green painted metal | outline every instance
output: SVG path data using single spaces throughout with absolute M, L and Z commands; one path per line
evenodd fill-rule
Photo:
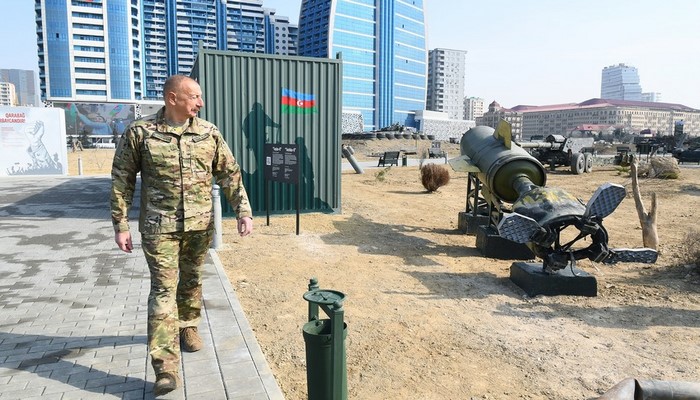
M 347 325 L 344 321 L 344 315 L 343 302 L 346 295 L 340 291 L 319 289 L 317 278 L 311 278 L 309 285 L 309 290 L 302 297 L 309 303 L 308 310 L 309 320 L 302 328 L 306 351 L 307 378 L 308 400 L 347 400 L 347 373 L 345 343 L 347 336 Z M 329 319 L 319 319 L 319 309 L 322 309 Z
M 264 147 L 266 143 L 297 144 L 299 149 L 301 203 L 299 208 L 303 212 L 317 211 L 340 212 L 341 154 L 342 64 L 340 59 L 331 59 L 272 55 L 200 49 L 191 76 L 198 80 L 202 88 L 205 105 L 200 113 L 202 117 L 216 124 L 220 129 L 242 169 L 244 182 L 255 214 L 265 211 Z M 296 210 L 296 185 L 269 181 L 270 213 L 287 213 Z M 316 103 L 316 112 L 294 113 L 282 108 L 282 89 L 313 96 Z M 231 207 L 224 203 L 224 215 L 231 215 Z

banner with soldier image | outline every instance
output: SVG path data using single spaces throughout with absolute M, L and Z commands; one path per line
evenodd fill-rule
M 53 107 L 65 110 L 65 121 L 66 133 L 72 142 L 79 141 L 83 147 L 113 147 L 128 125 L 135 120 L 135 105 L 131 104 L 105 103 L 70 103 L 54 102 Z
M 67 150 L 64 112 L 60 109 L 32 107 L 0 107 L 0 176 L 31 175 L 67 175 Z

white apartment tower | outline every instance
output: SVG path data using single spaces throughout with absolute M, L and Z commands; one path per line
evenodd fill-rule
M 473 97 L 464 97 L 464 119 L 474 121 L 479 117 L 483 116 L 485 112 L 485 102 L 483 98 Z
M 17 106 L 17 97 L 15 87 L 15 85 L 9 82 L 0 82 L 0 106 Z
M 642 90 L 638 73 L 637 68 L 620 63 L 621 64 L 606 67 L 602 70 L 601 89 L 601 99 L 619 100 L 642 101 Z
M 437 48 L 429 51 L 428 58 L 428 83 L 426 105 L 427 110 L 444 112 L 448 113 L 450 119 L 464 119 L 464 101 L 466 66 L 466 51 Z

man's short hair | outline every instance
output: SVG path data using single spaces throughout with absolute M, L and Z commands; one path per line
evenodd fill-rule
M 193 80 L 189 77 L 184 75 L 173 75 L 166 79 L 163 88 L 163 97 L 165 98 L 169 92 L 177 92 L 183 82 L 187 80 Z

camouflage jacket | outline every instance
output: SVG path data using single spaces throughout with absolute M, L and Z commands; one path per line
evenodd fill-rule
M 213 225 L 212 192 L 212 177 L 220 187 L 238 217 L 253 217 L 247 194 L 243 185 L 240 168 L 218 129 L 215 125 L 199 118 L 192 118 L 181 135 L 164 122 L 164 107 L 155 115 L 133 122 L 123 134 L 118 143 L 112 166 L 111 216 L 115 232 L 129 231 L 128 212 L 132 202 L 137 174 L 141 173 L 139 232 L 148 234 L 167 233 L 212 229 Z

